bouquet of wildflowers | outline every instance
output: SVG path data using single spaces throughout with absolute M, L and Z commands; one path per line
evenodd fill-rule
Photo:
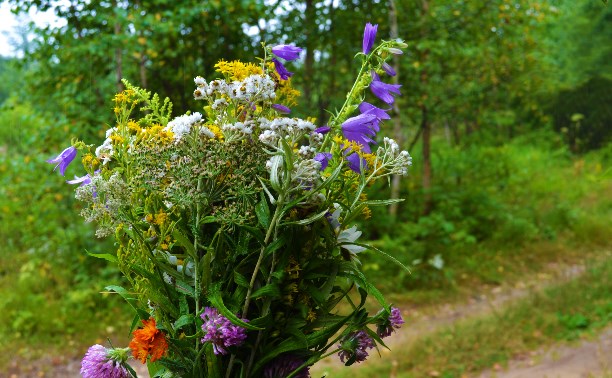
M 365 25 L 361 69 L 341 109 L 322 127 L 312 120 L 288 117 L 299 93 L 292 86 L 286 63 L 298 59 L 302 49 L 291 45 L 264 46 L 264 56 L 257 64 L 221 61 L 215 66 L 221 78 L 210 81 L 196 76 L 194 98 L 203 102 L 202 110 L 171 118 L 172 103 L 124 81 L 126 90 L 114 96 L 115 126 L 106 131 L 106 140 L 97 148 L 76 140 L 56 158 L 48 161 L 58 165 L 62 175 L 80 150 L 86 174 L 66 182 L 77 185 L 76 198 L 84 202 L 82 214 L 87 222 L 97 222 L 97 237 L 115 236 L 117 253 L 95 255 L 116 263 L 131 287 L 110 286 L 105 289 L 123 296 L 134 310 L 133 338 L 126 349 L 93 345 L 83 359 L 81 373 L 86 378 L 137 376 L 126 362 L 130 357 L 147 364 L 152 377 L 261 377 L 270 378 L 309 377 L 309 367 L 322 358 L 335 354 L 348 366 L 365 360 L 372 348 L 385 347 L 383 340 L 404 322 L 398 309 L 390 306 L 360 270 L 359 253 L 374 248 L 360 242 L 355 220 L 368 214 L 370 207 L 390 204 L 392 200 L 368 200 L 367 189 L 376 180 L 406 174 L 412 158 L 391 139 L 374 140 L 388 111 L 364 101 L 369 92 L 386 104 L 392 104 L 400 86 L 384 83 L 379 75 L 396 74 L 385 61 L 406 46 L 401 40 L 375 42 L 377 25 Z M 364 305 L 369 294 L 380 303 L 380 310 L 370 315 Z

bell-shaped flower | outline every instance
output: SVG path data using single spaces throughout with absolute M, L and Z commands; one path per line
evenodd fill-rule
M 65 175 L 65 171 L 69 164 L 73 161 L 76 156 L 77 152 L 76 147 L 70 146 L 64 150 L 56 157 L 52 159 L 46 160 L 47 163 L 56 164 L 54 170 L 59 167 L 60 173 L 63 177 Z
M 399 88 L 402 86 L 398 84 L 388 84 L 381 81 L 378 75 L 374 76 L 374 80 L 370 83 L 370 88 L 373 94 L 381 100 L 388 104 L 393 104 L 395 97 L 393 96 L 401 94 Z
M 320 134 L 324 134 L 328 133 L 331 129 L 330 127 L 326 125 L 327 126 L 322 126 L 314 130 L 315 132 Z
M 327 168 L 329 161 L 332 157 L 331 153 L 324 152 L 322 153 L 317 153 L 313 159 L 321 164 L 321 168 L 319 169 L 323 170 Z
M 391 109 L 385 109 L 379 108 L 369 103 L 364 101 L 359 105 L 359 109 L 362 114 L 371 114 L 375 115 L 378 119 L 379 121 L 386 120 L 390 119 L 391 118 L 387 112 L 387 111 Z M 377 133 L 380 130 L 376 129 Z
M 363 169 L 364 170 L 367 170 L 367 161 L 357 153 L 353 153 L 346 156 L 346 158 L 347 162 L 350 169 L 357 173 L 361 173 Z
M 378 24 L 374 25 L 368 22 L 365 27 L 364 31 L 363 40 L 363 50 L 362 50 L 364 54 L 368 54 L 371 50 L 373 46 L 376 36 Z
M 342 132 L 346 139 L 361 145 L 364 152 L 369 153 L 371 152 L 369 144 L 375 142 L 370 138 L 376 135 L 377 130 L 379 130 L 378 122 L 380 122 L 375 114 L 362 114 L 361 115 L 347 119 L 341 126 Z
M 272 53 L 277 56 L 288 61 L 292 61 L 298 59 L 302 49 L 298 47 L 291 45 L 286 45 L 277 45 L 272 48 Z
M 389 76 L 394 76 L 396 75 L 396 71 L 395 70 L 392 66 L 385 62 L 384 62 L 381 67 Z
M 288 71 L 282 63 L 278 60 L 272 57 L 272 61 L 274 64 L 276 72 L 277 72 L 282 80 L 288 80 L 293 74 L 293 72 Z
M 291 113 L 291 109 L 281 104 L 273 104 L 271 107 L 278 112 L 282 114 L 287 114 Z

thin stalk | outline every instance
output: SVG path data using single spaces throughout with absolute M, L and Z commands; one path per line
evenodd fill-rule
M 196 213 L 194 235 L 194 248 L 195 252 L 194 261 L 194 279 L 195 301 L 195 313 L 197 317 L 200 312 L 200 304 L 199 271 L 200 273 L 199 266 L 198 242 L 200 230 L 200 218 L 201 204 L 199 200 L 196 205 Z M 200 356 L 200 340 L 196 337 L 195 344 L 195 350 L 197 355 Z M 197 191 L 198 195 L 201 191 L 202 183 L 202 178 L 198 178 Z M 199 356 L 194 365 L 194 370 L 197 365 L 199 368 Z

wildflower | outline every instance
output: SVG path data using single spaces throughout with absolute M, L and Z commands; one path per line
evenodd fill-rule
M 350 169 L 357 173 L 361 173 L 363 168 L 363 170 L 367 170 L 367 163 L 365 159 L 360 156 L 356 153 L 352 153 L 346 157 L 347 162 Z
M 387 319 L 383 323 L 378 326 L 377 330 L 377 334 L 382 338 L 390 336 L 395 329 L 400 329 L 401 325 L 405 323 L 402 317 L 401 312 L 398 308 L 392 307 L 389 315 Z
M 274 58 L 272 58 L 276 72 L 277 72 L 282 80 L 288 80 L 293 74 L 293 72 L 288 71 L 282 63 L 278 60 Z
M 305 362 L 304 359 L 293 355 L 285 355 L 277 358 L 267 365 L 264 369 L 264 378 L 285 378 L 298 368 Z M 294 378 L 310 378 L 309 367 L 303 367 L 300 371 L 293 375 Z
M 129 348 L 119 349 L 106 348 L 101 345 L 97 344 L 90 347 L 82 360 L 80 373 L 83 378 L 127 378 L 131 376 L 124 365 L 127 361 Z
M 201 113 L 197 112 L 189 115 L 185 114 L 186 115 L 179 116 L 170 121 L 164 129 L 164 131 L 171 131 L 173 134 L 176 141 L 180 140 L 184 135 L 189 133 L 193 125 L 201 121 L 202 117 Z
M 331 160 L 332 154 L 330 153 L 317 153 L 313 159 L 321 164 L 320 170 L 323 170 L 327 168 L 330 158 Z
M 149 354 L 151 357 L 150 361 L 153 362 L 161 358 L 165 354 L 168 349 L 168 345 L 164 333 L 156 328 L 156 323 L 154 317 L 147 320 L 142 320 L 144 327 L 134 331 L 133 334 L 134 336 L 129 346 L 135 359 L 140 360 L 142 364 L 146 363 L 147 357 Z
M 394 101 L 394 96 L 392 93 L 399 95 L 400 93 L 399 88 L 402 86 L 398 84 L 389 84 L 382 82 L 378 76 L 374 72 L 373 76 L 374 78 L 370 85 L 370 89 L 374 95 L 383 101 L 388 104 L 392 104 Z
M 387 120 L 391 118 L 386 112 L 391 109 L 382 109 L 375 106 L 369 103 L 364 101 L 359 105 L 359 109 L 362 114 L 373 114 L 380 120 Z
M 403 53 L 403 51 L 397 48 L 389 48 L 386 50 L 392 54 L 397 55 L 402 55 Z
M 314 130 L 315 132 L 321 134 L 325 134 L 327 133 L 332 129 L 328 126 L 323 126 L 318 128 L 317 128 Z
M 283 114 L 287 114 L 291 113 L 291 109 L 283 105 L 279 104 L 273 104 L 271 107 L 278 112 Z
M 228 353 L 227 348 L 231 346 L 239 346 L 244 342 L 247 336 L 246 333 L 246 329 L 233 324 L 225 317 L 219 314 L 217 309 L 209 307 L 206 307 L 200 317 L 205 321 L 201 328 L 204 332 L 204 336 L 201 340 L 202 343 L 211 342 L 213 345 L 213 350 L 216 355 L 220 354 L 224 355 Z M 244 321 L 249 321 L 245 319 L 241 319 Z
M 369 143 L 375 143 L 370 137 L 375 135 L 378 128 L 378 120 L 376 115 L 372 114 L 361 114 L 361 115 L 347 119 L 341 126 L 342 132 L 345 138 L 362 146 L 363 151 L 370 153 Z
M 46 160 L 46 163 L 57 164 L 54 169 L 60 168 L 60 173 L 63 177 L 65 175 L 65 171 L 69 164 L 73 161 L 76 156 L 77 152 L 76 148 L 74 146 L 70 146 L 64 150 L 56 157 L 52 159 Z
M 292 61 L 298 59 L 302 49 L 298 47 L 290 45 L 277 45 L 272 48 L 272 53 L 278 57 L 282 58 L 288 61 Z
M 82 184 L 78 186 L 80 186 L 89 185 L 91 182 L 91 176 L 88 174 L 81 177 L 77 177 L 75 174 L 75 179 L 71 180 L 67 180 L 66 183 L 73 185 L 76 184 Z
M 392 66 L 385 62 L 384 62 L 381 67 L 389 76 L 395 76 L 396 74 L 396 72 Z
M 363 52 L 364 54 L 368 54 L 371 50 L 373 46 L 376 36 L 378 24 L 374 25 L 368 22 L 365 27 L 364 31 L 363 40 Z
M 353 244 L 362 234 L 362 232 L 357 230 L 357 226 L 353 226 L 353 227 L 343 230 L 338 234 L 337 241 L 340 246 L 348 251 L 351 257 L 355 257 L 357 253 L 363 252 L 367 248 Z
M 367 332 L 360 330 L 361 331 L 354 332 L 347 336 L 338 346 L 341 350 L 339 353 L 340 360 L 348 366 L 354 362 L 364 362 L 368 356 L 367 349 L 372 349 L 375 345 L 373 340 L 368 336 Z

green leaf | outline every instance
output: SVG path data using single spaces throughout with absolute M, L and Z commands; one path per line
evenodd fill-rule
M 279 289 L 277 284 L 268 284 L 258 289 L 252 294 L 251 298 L 253 299 L 264 296 L 275 298 L 280 297 L 281 295 L 280 289 Z
M 271 254 L 279 249 L 286 243 L 286 239 L 284 235 L 274 240 L 273 242 L 266 246 L 264 254 L 264 256 L 267 256 Z
M 185 236 L 183 232 L 182 233 L 178 227 L 173 230 L 172 235 L 176 240 L 176 244 L 184 248 L 192 258 L 195 258 L 196 252 L 193 243 Z
M 241 320 L 224 305 L 221 293 L 217 287 L 213 287 L 210 291 L 208 298 L 212 306 L 216 308 L 221 314 L 227 318 L 235 325 L 251 330 L 261 330 L 262 328 L 254 326 Z
M 410 269 L 394 257 L 383 251 L 377 248 L 367 244 L 359 243 L 354 242 L 353 245 L 356 245 L 377 252 L 381 254 L 411 274 L 411 273 Z
M 307 225 L 316 221 L 324 217 L 328 210 L 326 209 L 321 212 L 311 216 L 305 219 L 297 221 L 285 222 L 284 221 L 283 225 L 289 225 L 293 224 L 298 225 Z
M 180 329 L 186 325 L 195 323 L 195 317 L 191 314 L 185 314 L 180 317 L 174 322 L 173 326 L 175 331 Z
M 259 222 L 264 228 L 268 229 L 270 222 L 270 211 L 266 200 L 262 192 L 261 196 L 261 200 L 255 205 L 255 211 L 257 218 Z
M 90 256 L 106 260 L 113 263 L 117 263 L 118 261 L 116 255 L 111 254 L 107 253 L 103 253 L 99 254 L 92 253 L 86 250 L 84 251 Z
M 248 288 L 249 287 L 249 283 L 247 279 L 243 275 L 236 271 L 234 271 L 234 282 L 238 285 L 242 287 Z
M 191 297 L 195 298 L 195 289 L 189 284 L 183 281 L 176 279 L 176 290 Z

